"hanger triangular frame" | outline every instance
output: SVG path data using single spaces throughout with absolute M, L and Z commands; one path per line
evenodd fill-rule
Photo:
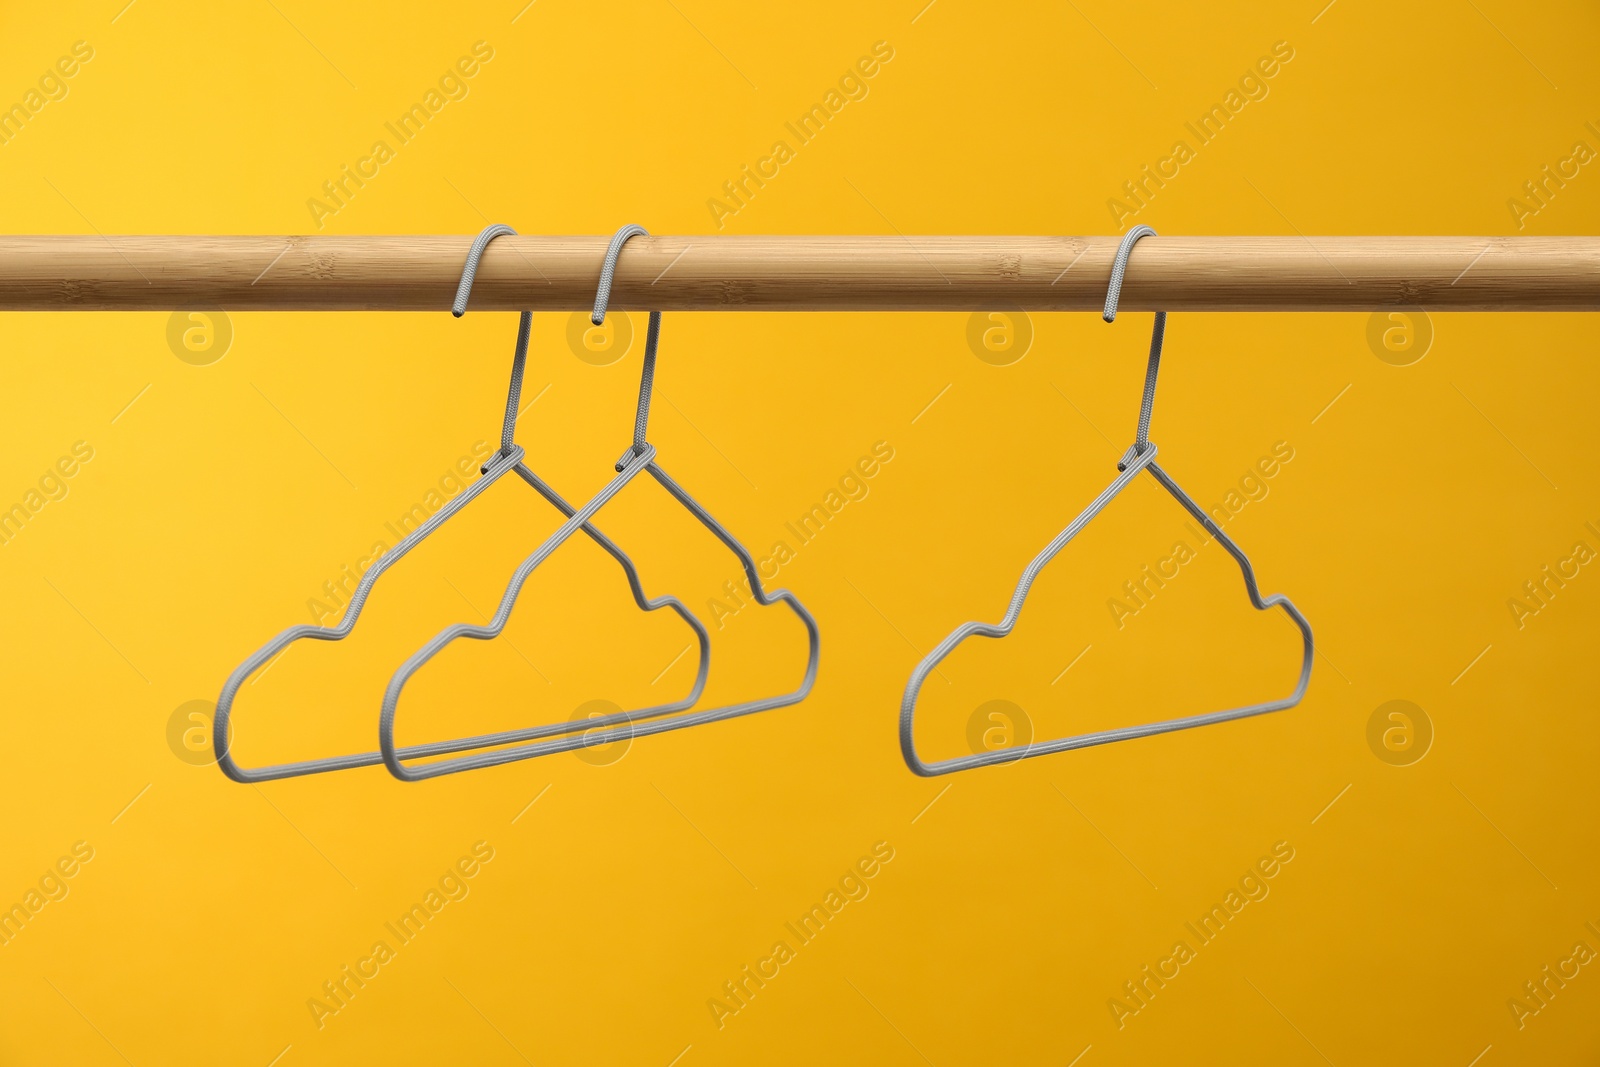
M 233 757 L 229 735 L 230 718 L 240 686 L 292 644 L 302 639 L 342 641 L 353 629 L 378 578 L 436 530 L 506 474 L 514 472 L 571 521 L 576 510 L 524 463 L 524 449 L 513 442 L 531 329 L 531 311 L 521 313 L 499 451 L 481 469 L 480 477 L 365 570 L 337 626 L 298 625 L 284 630 L 241 664 L 228 678 L 219 697 L 213 721 L 213 747 L 224 775 L 237 782 L 250 783 L 377 765 L 385 761 L 382 751 L 305 760 L 253 768 L 241 766 Z M 669 607 L 695 634 L 699 649 L 697 674 L 688 694 L 676 701 L 632 712 L 633 717 L 669 714 L 694 706 L 703 692 L 710 668 L 710 638 L 703 624 L 681 601 L 671 596 L 648 598 L 632 559 L 586 518 L 574 525 L 616 560 L 625 573 L 635 604 L 646 613 Z M 505 744 L 560 732 L 586 731 L 618 720 L 619 716 L 604 716 L 546 727 L 509 731 L 407 747 L 396 753 L 402 758 L 422 758 Z M 455 318 L 464 315 L 481 256 L 493 238 L 516 232 L 506 225 L 492 225 L 480 233 L 471 246 L 452 309 Z
M 1120 475 L 1028 564 L 1016 586 L 1006 613 L 999 623 L 968 622 L 961 625 L 935 647 L 912 671 L 903 695 L 899 723 L 900 746 L 907 766 L 919 776 L 930 777 L 982 767 L 1014 763 L 1022 759 L 1165 733 L 1285 710 L 1298 704 L 1308 688 L 1314 653 L 1314 641 L 1309 623 L 1289 599 L 1280 593 L 1262 597 L 1253 567 L 1245 553 L 1155 461 L 1157 447 L 1147 439 L 1165 330 L 1165 311 L 1156 313 L 1136 441 L 1118 464 Z M 1005 638 L 1013 631 L 1029 592 L 1040 571 L 1143 471 L 1147 471 L 1221 544 L 1239 565 L 1250 601 L 1256 610 L 1281 609 L 1302 634 L 1303 652 L 1299 676 L 1292 693 L 1280 699 L 1213 712 L 1081 734 L 944 760 L 925 761 L 917 752 L 914 738 L 915 708 L 922 687 L 930 673 L 969 637 Z M 1104 316 L 1107 322 L 1113 321 L 1129 254 L 1139 238 L 1155 234 L 1148 226 L 1139 226 L 1124 237 L 1114 262 Z
M 816 680 L 820 653 L 820 638 L 816 622 L 804 605 L 788 589 L 764 590 L 755 560 L 743 544 L 656 463 L 656 448 L 645 440 L 661 325 L 661 312 L 650 312 L 633 443 L 615 466 L 617 475 L 516 568 L 493 618 L 485 625 L 459 623 L 445 628 L 397 669 L 385 693 L 380 719 L 380 746 L 385 763 L 395 778 L 416 781 L 701 725 L 792 705 L 807 697 Z M 394 736 L 399 700 L 409 680 L 448 645 L 461 638 L 489 641 L 501 634 L 529 576 L 634 478 L 646 471 L 739 559 L 749 581 L 751 594 L 762 607 L 783 602 L 807 629 L 808 661 L 800 686 L 786 694 L 678 714 L 619 713 L 582 722 L 583 733 L 573 735 L 567 723 L 515 731 L 524 739 L 557 734 L 567 735 L 413 766 L 404 761 L 434 754 L 416 752 L 436 745 L 397 747 Z M 626 240 L 647 233 L 639 226 L 625 226 L 613 238 L 604 259 L 592 321 L 602 325 L 617 261 Z

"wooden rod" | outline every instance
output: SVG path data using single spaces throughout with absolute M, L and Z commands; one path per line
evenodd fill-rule
M 774 311 L 996 310 L 1083 311 L 1102 307 L 1117 237 L 939 236 L 652 236 L 630 240 L 619 261 L 611 307 L 624 309 Z M 1405 306 L 1468 311 L 1567 311 L 1600 309 L 1600 237 L 1197 237 L 1144 238 L 1132 255 L 1120 304 L 1125 310 L 1220 311 L 1358 311 Z M 445 311 L 451 303 L 471 236 L 73 236 L 0 236 L 0 311 L 176 309 Z M 484 257 L 470 303 L 475 310 L 577 310 L 591 305 L 608 237 L 510 236 L 495 240 Z

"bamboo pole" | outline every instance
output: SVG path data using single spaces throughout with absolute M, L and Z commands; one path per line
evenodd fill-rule
M 1102 306 L 1117 237 L 963 236 L 652 236 L 630 240 L 620 258 L 611 305 L 619 309 L 783 311 L 992 310 L 1083 311 Z M 1600 237 L 1146 237 L 1133 252 L 1120 305 L 1127 310 L 1218 311 L 1360 311 L 1409 305 L 1441 310 L 1543 311 L 1600 310 Z M 0 311 L 224 309 L 442 311 L 449 308 L 471 238 L 467 236 L 72 236 L 0 236 Z M 591 304 L 608 237 L 511 236 L 493 242 L 482 261 L 470 305 L 479 310 L 577 310 Z

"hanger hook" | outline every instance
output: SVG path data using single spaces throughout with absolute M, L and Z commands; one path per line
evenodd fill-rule
M 503 423 L 500 456 L 509 456 L 514 446 L 514 436 L 531 330 L 532 311 L 523 310 L 520 315 L 518 332 Z M 499 236 L 515 235 L 516 231 L 508 225 L 492 224 L 479 233 L 471 245 L 451 310 L 453 316 L 460 319 L 466 312 L 470 294 L 482 256 L 492 240 Z M 487 463 L 479 472 L 487 472 Z
M 615 470 L 621 472 L 629 462 L 644 452 L 649 412 L 652 395 L 661 324 L 660 311 L 650 311 L 637 408 L 633 441 L 615 464 Z M 621 228 L 611 239 L 604 260 L 591 319 L 593 325 L 603 325 L 618 259 L 625 243 L 634 236 L 648 236 L 648 231 L 634 223 Z
M 482 255 L 491 241 L 498 236 L 515 235 L 516 231 L 512 227 L 502 224 L 492 224 L 479 233 L 472 243 L 458 286 L 457 292 L 451 308 L 452 315 L 457 318 L 462 317 L 467 309 L 468 301 Z
M 1146 236 L 1157 236 L 1156 232 L 1150 226 L 1141 224 L 1128 232 L 1122 239 L 1115 256 L 1102 317 L 1106 323 L 1114 323 L 1117 313 L 1119 299 L 1129 258 L 1134 245 L 1137 241 Z
M 1150 447 L 1149 432 L 1166 323 L 1166 311 L 1156 311 L 1135 441 L 1118 463 L 1118 471 L 1124 471 L 1135 458 L 1143 455 Z M 1128 232 L 1120 242 L 1113 264 L 1103 315 L 1104 322 L 1114 323 L 1117 313 L 1117 307 L 1129 258 L 1134 245 L 1143 237 L 1157 235 L 1151 227 L 1141 224 Z
M 595 301 L 591 317 L 592 325 L 603 325 L 611 292 L 617 262 L 624 244 L 633 236 L 648 236 L 648 231 L 642 227 L 634 224 L 629 224 L 621 228 L 611 239 L 604 259 Z

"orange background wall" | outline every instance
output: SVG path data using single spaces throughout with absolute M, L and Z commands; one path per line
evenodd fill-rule
M 895 741 L 898 698 L 912 664 L 960 621 L 999 618 L 1020 569 L 1111 477 L 1133 431 L 1150 315 L 1041 314 L 999 322 L 955 314 L 668 315 L 652 433 L 664 465 L 759 554 L 793 549 L 778 577 L 821 621 L 822 676 L 805 704 L 730 723 L 407 786 L 377 768 L 253 787 L 226 782 L 203 747 L 206 708 L 235 664 L 284 626 L 312 621 L 323 592 L 498 430 L 514 316 L 242 313 L 202 320 L 158 314 L 4 314 L 0 502 L 27 515 L 0 547 L 5 692 L 0 901 L 28 915 L 0 947 L 0 1062 L 119 1063 L 727 1063 L 1581 1063 L 1600 1053 L 1600 835 L 1594 826 L 1600 521 L 1592 315 L 1174 315 L 1153 429 L 1165 466 L 1251 554 L 1266 591 L 1288 593 L 1314 625 L 1320 649 L 1304 705 L 1274 716 L 928 781 L 907 772 Z M 1171 234 L 1593 234 L 1600 217 L 1594 5 L 1472 3 L 1204 5 L 857 3 L 800 8 L 687 0 L 608 6 L 550 0 L 371 7 L 265 0 L 229 5 L 110 1 L 8 7 L 0 47 L 0 100 L 25 107 L 0 149 L 9 233 L 474 233 L 492 220 L 532 233 L 607 233 L 635 221 L 658 233 L 1096 234 L 1143 222 Z M 927 755 L 1208 710 L 1286 693 L 1299 655 L 1292 627 L 1248 608 L 1235 567 L 1148 478 L 1130 489 L 1042 577 L 1014 638 L 961 649 L 928 684 L 918 728 Z M 384 578 L 350 642 L 297 647 L 243 692 L 234 745 L 252 763 L 367 749 L 389 672 L 440 627 L 491 611 L 514 565 L 560 522 L 553 509 L 513 482 L 497 486 Z M 611 561 L 576 542 L 536 573 L 503 641 L 452 648 L 408 689 L 400 737 L 415 741 L 569 718 L 596 700 L 632 707 L 682 693 L 693 673 L 679 624 L 635 611 Z M 601 514 L 657 592 L 676 592 L 715 627 L 714 700 L 787 690 L 803 664 L 802 631 L 781 609 L 717 610 L 736 561 L 652 484 L 639 483 Z M 573 500 L 599 489 L 629 435 L 643 334 L 591 351 L 567 314 L 537 315 L 520 437 L 532 465 Z M 1133 612 L 1124 587 L 1182 543 L 1193 557 Z M 785 529 L 837 488 L 844 503 L 808 544 Z M 433 92 L 427 125 L 404 142 L 386 127 Z M 838 909 L 808 942 L 786 926 L 830 901 Z M 749 165 L 771 177 L 738 202 L 724 189 Z M 824 128 L 804 142 L 786 125 L 831 102 Z M 1188 128 L 1216 104 L 1228 122 L 1204 143 Z M 430 919 L 408 942 L 390 927 L 419 903 Z M 1205 942 L 1189 927 L 1229 903 L 1224 931 Z M 891 457 L 860 483 L 846 477 L 875 448 Z

